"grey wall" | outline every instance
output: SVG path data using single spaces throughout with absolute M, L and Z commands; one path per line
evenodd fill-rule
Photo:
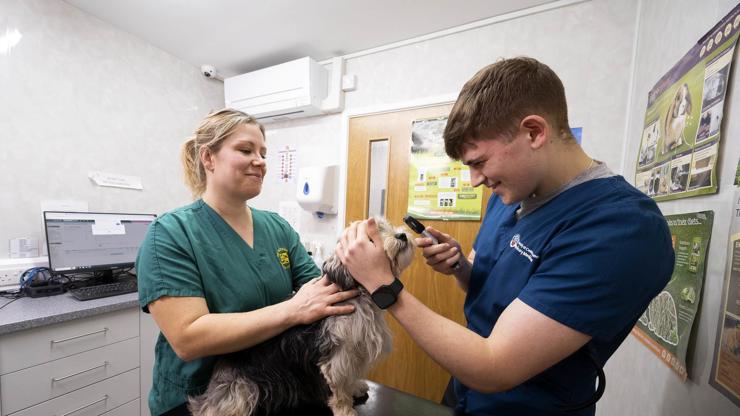
M 723 123 L 719 162 L 719 194 L 659 203 L 660 207 L 665 215 L 712 209 L 715 213 L 713 231 L 708 254 L 708 265 L 698 318 L 695 322 L 693 335 L 695 344 L 689 352 L 689 380 L 684 383 L 646 348 L 630 335 L 606 366 L 607 384 L 605 395 L 597 409 L 599 415 L 735 415 L 739 412 L 736 406 L 708 384 L 713 355 L 725 268 L 731 211 L 734 188 L 732 184 L 740 153 L 740 107 L 738 103 L 738 64 L 736 56 L 729 85 Z M 729 0 L 706 0 L 701 2 L 688 0 L 644 0 L 639 3 L 640 13 L 633 90 L 631 103 L 625 161 L 625 175 L 630 181 L 634 181 L 634 172 L 644 119 L 648 92 L 659 78 L 666 72 L 710 29 L 735 6 L 736 2 Z M 667 27 L 681 29 L 665 31 Z
M 59 0 L 0 0 L 0 31 L 18 29 L 22 35 L 21 42 L 8 54 L 0 54 L 0 258 L 8 258 L 8 239 L 16 237 L 42 237 L 40 202 L 44 200 L 78 200 L 88 202 L 90 211 L 160 213 L 189 201 L 189 194 L 182 183 L 178 157 L 179 145 L 208 111 L 223 106 L 223 88 L 222 83 L 204 80 L 198 69 Z M 87 177 L 90 170 L 140 176 L 144 186 L 143 191 L 96 187 Z

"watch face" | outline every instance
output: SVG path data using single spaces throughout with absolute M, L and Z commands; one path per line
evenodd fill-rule
M 379 288 L 371 295 L 372 299 L 379 308 L 384 309 L 392 305 L 396 301 L 396 297 L 389 289 L 389 288 L 384 286 Z
M 384 285 L 378 288 L 375 292 L 371 294 L 371 297 L 374 302 L 379 308 L 384 309 L 388 308 L 396 302 L 398 294 L 403 288 L 403 285 L 400 280 L 396 278 L 390 285 Z

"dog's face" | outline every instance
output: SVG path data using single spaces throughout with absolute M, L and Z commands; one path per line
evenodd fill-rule
M 691 109 L 691 98 L 687 84 L 683 84 L 677 91 L 674 97 L 674 101 L 671 106 L 671 115 L 673 119 L 684 117 L 690 113 Z
M 412 262 L 414 245 L 412 236 L 402 227 L 394 229 L 392 225 L 384 218 L 380 217 L 375 217 L 376 222 L 382 239 L 385 252 L 390 262 L 393 274 L 396 278 Z M 336 283 L 343 291 L 357 287 L 357 283 L 335 254 L 333 255 L 323 263 L 322 271 L 332 283 Z

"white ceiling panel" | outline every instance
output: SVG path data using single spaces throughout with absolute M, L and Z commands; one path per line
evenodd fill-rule
M 546 3 L 553 0 L 270 0 L 64 0 L 68 3 L 197 66 L 204 64 L 214 65 L 222 75 L 229 76 L 277 64 L 305 56 L 321 60 L 396 42 Z

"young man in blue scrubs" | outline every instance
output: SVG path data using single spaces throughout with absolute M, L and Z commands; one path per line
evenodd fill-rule
M 469 166 L 473 186 L 486 185 L 493 193 L 471 253 L 466 259 L 457 240 L 428 226 L 427 230 L 439 240 L 439 245 L 424 237 L 416 240 L 429 264 L 435 271 L 454 276 L 466 293 L 465 310 L 467 328 L 433 312 L 395 282 L 382 249 L 372 242 L 380 240 L 374 220 L 355 223 L 344 232 L 336 252 L 358 281 L 377 296 L 426 353 L 453 375 L 458 410 L 470 414 L 515 415 L 594 415 L 597 373 L 629 333 L 639 316 L 670 279 L 675 262 L 668 225 L 655 203 L 603 164 L 587 156 L 570 133 L 563 83 L 549 67 L 531 58 L 516 58 L 499 61 L 479 71 L 463 88 L 451 112 L 444 135 L 447 154 Z

